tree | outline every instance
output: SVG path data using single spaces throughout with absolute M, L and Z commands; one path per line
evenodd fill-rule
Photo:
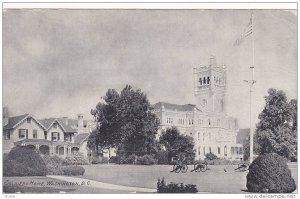
M 95 109 L 91 110 L 91 113 L 98 124 L 94 137 L 90 137 L 95 141 L 90 141 L 91 145 L 93 143 L 98 146 L 104 148 L 108 148 L 112 147 L 117 148 L 118 154 L 122 154 L 128 156 L 132 154 L 155 154 L 157 151 L 157 144 L 155 139 L 159 125 L 158 118 L 151 111 L 150 104 L 145 94 L 140 89 L 134 90 L 131 86 L 127 85 L 120 93 L 113 89 L 109 89 L 103 98 L 106 103 L 98 103 Z
M 296 103 L 294 99 L 288 104 L 287 98 L 284 92 L 280 90 L 273 89 L 269 89 L 268 92 L 269 95 L 265 97 L 266 104 L 263 110 L 259 115 L 260 120 L 257 126 L 256 132 L 257 140 L 260 150 L 260 154 L 271 153 L 273 152 L 285 157 L 288 158 L 294 157 L 296 153 L 297 143 L 297 139 L 296 134 L 294 129 L 297 129 L 296 114 L 297 110 L 295 108 Z
M 163 131 L 161 137 L 160 135 L 159 143 L 165 147 L 166 151 L 168 151 L 168 157 L 169 163 L 173 157 L 185 156 L 186 161 L 193 161 L 195 157 L 194 145 L 193 138 L 189 136 L 180 135 L 180 133 L 176 127 L 171 127 L 173 128 L 167 128 L 166 131 Z

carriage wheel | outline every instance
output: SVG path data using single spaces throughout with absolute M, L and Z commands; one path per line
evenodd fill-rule
M 187 165 L 183 165 L 181 169 L 182 173 L 186 173 L 188 169 L 188 166 Z
M 239 171 L 247 171 L 249 167 L 249 164 L 245 163 L 241 163 L 238 165 Z
M 177 166 L 175 163 L 173 166 L 173 170 L 174 172 Z
M 207 170 L 207 165 L 205 164 L 201 164 L 200 169 L 203 173 L 204 172 Z
M 181 169 L 179 165 L 175 165 L 175 173 L 179 173 Z
M 194 163 L 194 171 L 196 172 L 200 172 L 200 166 L 197 162 L 195 165 Z

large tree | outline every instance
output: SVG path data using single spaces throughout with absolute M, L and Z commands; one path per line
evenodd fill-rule
M 297 111 L 297 101 L 293 100 L 289 103 L 285 94 L 282 90 L 270 89 L 268 91 L 268 96 L 265 96 L 266 105 L 263 110 L 259 115 L 260 122 L 257 124 L 256 135 L 257 141 L 259 145 L 260 154 L 269 153 L 274 152 L 284 157 L 291 158 L 295 156 L 297 147 L 297 137 L 296 133 L 297 125 L 296 119 Z
M 160 137 L 159 142 L 163 147 L 164 145 L 165 150 L 168 151 L 168 158 L 169 162 L 171 161 L 172 157 L 176 157 L 183 156 L 186 158 L 186 161 L 190 162 L 194 160 L 195 156 L 195 154 L 193 138 L 189 136 L 185 135 L 181 135 L 177 128 L 175 127 L 170 127 L 172 128 L 167 128 L 166 131 L 163 131 L 161 136 Z
M 158 118 L 151 111 L 151 107 L 146 95 L 139 89 L 135 90 L 127 84 L 126 87 L 122 90 L 120 94 L 114 89 L 109 89 L 103 98 L 106 103 L 98 103 L 95 109 L 91 110 L 91 113 L 97 121 L 98 126 L 95 132 L 95 136 L 91 136 L 91 139 L 95 139 L 88 142 L 91 143 L 91 146 L 94 142 L 97 147 L 108 148 L 113 147 L 117 149 L 119 153 L 125 153 L 126 156 L 132 154 L 152 154 L 157 152 L 156 134 L 159 126 Z

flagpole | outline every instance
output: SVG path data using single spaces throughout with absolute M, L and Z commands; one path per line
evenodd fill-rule
M 252 126 L 252 93 L 254 92 L 254 88 L 253 86 L 256 81 L 254 79 L 254 64 L 255 58 L 254 54 L 255 50 L 254 41 L 254 20 L 253 11 L 251 11 L 251 15 L 252 31 L 252 66 L 250 66 L 251 74 L 250 89 L 250 148 L 250 153 L 249 162 L 251 163 L 253 160 L 254 142 L 254 130 Z

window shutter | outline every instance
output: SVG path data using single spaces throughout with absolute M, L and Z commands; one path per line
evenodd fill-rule
M 60 140 L 60 133 L 56 133 L 58 134 L 58 140 Z
M 28 129 L 26 129 L 26 139 L 28 139 Z

